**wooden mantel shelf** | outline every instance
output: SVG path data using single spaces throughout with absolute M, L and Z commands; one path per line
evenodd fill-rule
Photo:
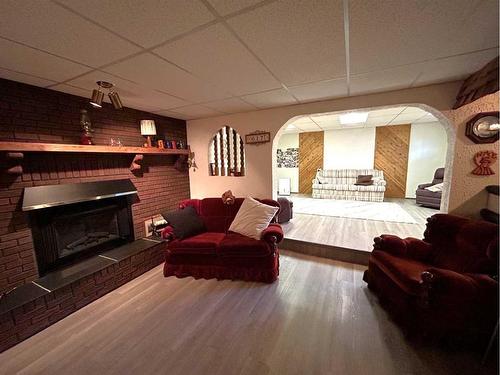
M 131 154 L 135 155 L 130 166 L 130 171 L 137 171 L 142 168 L 141 163 L 145 154 L 152 155 L 175 155 L 186 158 L 190 153 L 189 149 L 161 149 L 152 147 L 148 148 L 144 147 L 127 147 L 88 145 L 64 144 L 38 143 L 33 143 L 11 142 L 0 142 L 0 153 L 5 153 L 8 160 L 12 160 L 5 169 L 7 174 L 19 175 L 23 173 L 23 169 L 21 163 L 24 157 L 24 152 L 45 152 L 68 153 L 106 153 Z
M 166 149 L 139 147 L 132 147 L 124 146 L 120 147 L 114 146 L 85 145 L 67 144 L 35 143 L 11 142 L 0 142 L 0 152 L 60 152 L 83 153 L 110 153 L 133 154 L 175 155 L 189 155 L 189 150 L 185 149 Z

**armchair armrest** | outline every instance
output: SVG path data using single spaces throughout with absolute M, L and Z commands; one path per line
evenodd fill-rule
M 432 251 L 432 245 L 422 240 L 410 237 L 403 239 L 393 235 L 382 235 L 375 238 L 373 248 L 376 250 L 386 251 L 392 255 L 410 258 L 415 260 L 424 262 L 428 257 Z
M 425 183 L 423 184 L 419 184 L 417 188 L 420 189 L 424 189 L 433 185 L 432 183 Z
M 283 231 L 281 225 L 273 223 L 272 223 L 262 232 L 261 237 L 262 239 L 268 242 L 271 242 L 276 244 L 281 242 L 282 241 L 284 236 Z

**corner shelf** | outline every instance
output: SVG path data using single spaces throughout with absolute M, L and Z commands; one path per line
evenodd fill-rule
M 23 158 L 23 152 L 45 152 L 68 153 L 101 153 L 136 154 L 131 166 L 131 170 L 135 171 L 141 168 L 138 162 L 142 160 L 144 154 L 153 155 L 175 155 L 187 157 L 190 153 L 189 149 L 165 149 L 140 147 L 116 146 L 84 145 L 70 144 L 38 143 L 33 143 L 11 142 L 0 142 L 0 152 L 6 155 L 7 159 L 14 161 L 14 165 L 7 169 L 7 173 L 12 174 L 22 174 L 22 168 L 19 163 Z

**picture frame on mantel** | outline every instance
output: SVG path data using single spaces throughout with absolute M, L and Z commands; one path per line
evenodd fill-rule
M 261 144 L 270 142 L 271 138 L 271 136 L 270 132 L 260 131 L 255 131 L 253 132 L 245 135 L 245 143 L 248 144 Z

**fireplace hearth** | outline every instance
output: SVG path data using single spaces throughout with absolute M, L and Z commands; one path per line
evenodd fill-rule
M 25 188 L 23 203 L 23 210 L 29 211 L 30 220 L 37 263 L 40 276 L 86 258 L 114 248 L 134 240 L 131 206 L 131 199 L 136 193 L 135 187 L 130 180 L 116 180 L 110 181 Z

